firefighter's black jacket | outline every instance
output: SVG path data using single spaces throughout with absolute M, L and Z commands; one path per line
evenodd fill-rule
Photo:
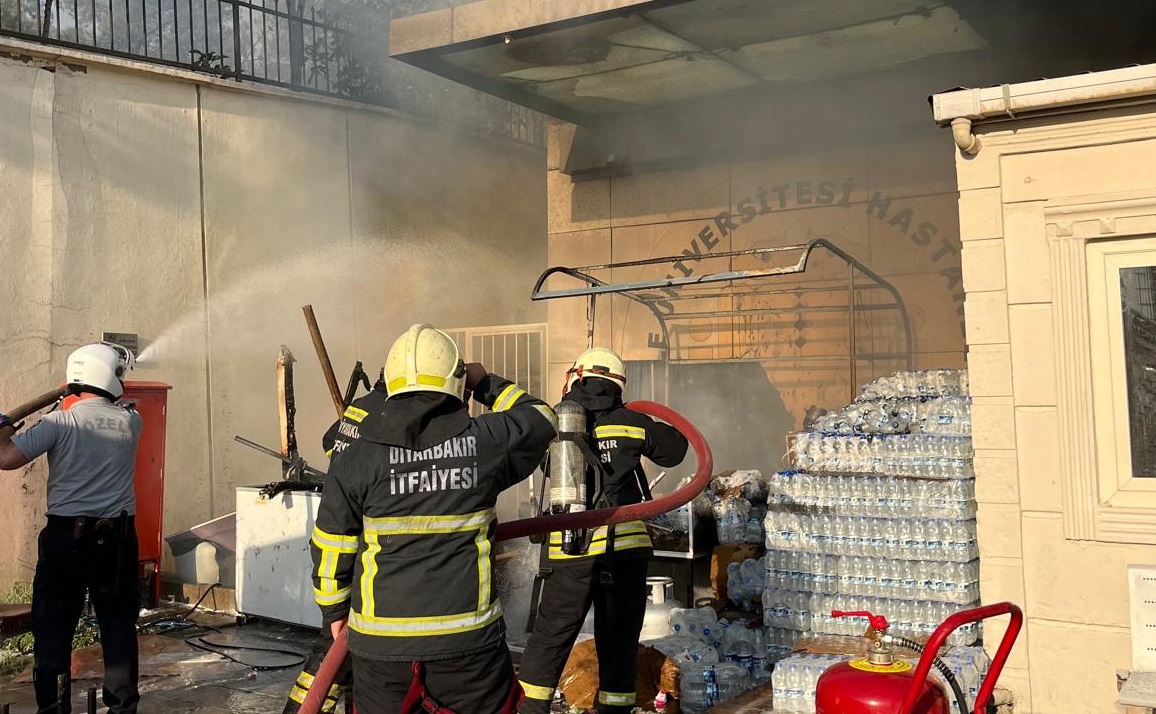
M 527 477 L 539 464 L 555 434 L 553 410 L 501 376 L 489 375 L 480 382 L 473 397 L 495 412 L 473 419 L 458 399 L 429 392 L 396 396 L 361 421 L 359 438 L 334 455 L 311 541 L 315 595 L 326 623 L 349 616 L 349 651 L 364 658 L 391 661 L 447 659 L 500 646 L 505 630 L 493 577 L 493 540 L 496 526 L 495 507 L 499 492 Z
M 688 448 L 687 439 L 676 429 L 642 414 L 627 409 L 622 401 L 620 389 L 612 382 L 599 378 L 585 378 L 573 386 L 563 399 L 581 404 L 587 410 L 587 428 L 593 439 L 593 449 L 602 463 L 606 496 L 611 507 L 635 504 L 642 501 L 640 460 L 645 457 L 662 467 L 674 467 L 683 461 Z M 643 522 L 631 521 L 614 526 L 613 551 L 617 552 L 634 549 L 651 548 L 652 544 Z M 568 560 L 605 554 L 608 528 L 600 527 L 594 532 L 588 551 L 582 556 L 568 556 L 561 551 L 561 534 L 552 532 L 549 556 L 551 560 Z M 587 509 L 599 507 L 593 501 L 596 489 L 593 469 L 587 469 Z

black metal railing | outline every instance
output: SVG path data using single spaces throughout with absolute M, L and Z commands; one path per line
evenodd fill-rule
M 385 7 L 316 0 L 0 0 L 0 35 L 196 71 L 231 80 L 263 83 L 456 120 L 465 127 L 539 147 L 545 144 L 545 119 L 534 111 L 488 95 L 455 96 L 453 112 L 445 112 L 444 80 L 388 58 L 388 21 L 393 11 L 410 9 L 411 0 L 383 0 Z M 444 0 L 456 5 L 465 0 Z
M 303 0 L 0 0 L 0 34 L 51 44 L 185 68 L 239 81 L 253 81 L 353 98 L 364 86 L 364 80 L 351 71 L 359 37 Z

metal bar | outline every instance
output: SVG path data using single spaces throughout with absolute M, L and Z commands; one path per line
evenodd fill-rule
M 281 28 L 280 18 L 275 17 L 275 46 L 276 58 L 277 80 L 281 82 L 281 70 L 282 58 L 280 46 Z
M 267 12 L 263 12 L 261 16 L 262 18 L 262 42 L 263 64 L 263 71 L 262 76 L 267 77 L 269 73 L 268 70 L 267 32 Z M 264 5 L 264 0 L 262 4 Z
M 845 369 L 845 354 L 833 355 L 798 357 L 763 357 L 757 356 L 726 358 L 692 359 L 682 358 L 676 356 L 668 358 L 669 364 L 699 364 L 746 363 L 753 362 L 768 363 L 786 366 L 776 366 L 776 370 L 785 372 L 794 371 L 805 371 L 815 369 L 813 362 L 830 361 L 833 369 Z M 897 353 L 892 355 L 874 355 L 860 358 L 860 362 L 906 361 L 906 354 Z
M 856 363 L 856 327 L 855 322 L 856 318 L 855 303 L 855 271 L 853 266 L 848 264 L 849 279 L 848 288 L 849 334 L 850 388 L 849 403 L 854 402 L 856 385 L 858 385 Z
M 698 318 L 721 317 L 737 317 L 754 316 L 762 314 L 791 314 L 807 312 L 807 313 L 846 312 L 846 307 L 841 305 L 835 306 L 795 307 L 741 308 L 735 308 L 727 310 L 682 312 L 665 317 L 670 322 L 676 322 Z M 860 306 L 859 311 L 878 311 L 897 310 L 897 305 L 891 304 L 887 305 Z
M 317 53 L 317 48 L 316 25 L 311 27 L 312 47 L 315 59 L 314 64 L 314 71 L 316 71 L 317 65 L 316 61 Z M 315 21 L 315 8 L 311 8 L 311 20 Z M 311 81 L 303 76 L 303 82 L 308 82 Z M 317 88 L 316 82 L 313 87 Z
M 600 294 L 617 294 L 640 290 L 650 290 L 662 288 L 673 288 L 686 285 L 705 284 L 779 275 L 796 274 L 802 272 L 804 268 L 797 265 L 792 267 L 774 268 L 757 271 L 734 271 L 677 278 L 670 278 L 615 285 L 602 285 L 566 290 L 561 290 L 535 294 L 530 297 L 533 301 Z
M 322 33 L 322 40 L 324 48 L 324 55 L 327 59 L 325 66 L 325 82 L 327 91 L 332 91 L 332 87 L 330 78 L 331 72 L 330 61 L 332 58 L 329 51 L 329 45 L 328 40 L 329 30 L 323 28 Z
M 179 13 L 177 5 L 177 0 L 172 0 L 173 14 L 174 38 L 175 47 L 174 54 L 175 61 L 179 62 L 181 58 L 180 53 L 180 36 Z
M 633 267 L 666 263 L 679 263 L 692 260 L 697 261 L 707 259 L 729 258 L 744 256 L 770 254 L 791 251 L 810 251 L 813 247 L 813 243 L 783 246 L 747 249 L 743 250 L 712 253 L 704 253 L 699 256 L 689 256 L 685 254 L 598 265 L 577 267 L 573 269 L 578 271 L 597 270 L 626 267 Z
M 188 13 L 189 41 L 189 59 L 190 65 L 193 61 L 192 52 L 195 48 L 195 29 L 193 5 L 193 0 L 188 0 Z
M 209 21 L 208 10 L 208 0 L 201 0 L 202 4 L 203 28 L 203 51 L 207 53 L 211 52 L 210 47 Z
M 79 4 L 79 0 L 73 0 L 74 4 L 74 11 L 73 15 L 74 19 L 74 37 L 76 42 L 80 42 L 79 30 L 80 30 Z
M 224 52 L 223 21 L 223 17 L 221 5 L 221 0 L 217 0 L 216 5 L 216 13 L 218 29 L 218 53 L 222 58 L 222 64 L 224 61 Z
M 162 59 L 164 56 L 164 30 L 163 13 L 162 0 L 157 0 L 157 13 L 158 45 L 158 54 Z
M 254 8 L 250 7 L 247 14 L 249 29 L 249 35 L 250 55 L 249 59 L 250 65 L 250 76 L 255 77 L 255 67 L 254 60 L 255 50 L 253 34 L 253 12 Z M 238 59 L 238 71 L 237 80 L 241 82 L 240 61 Z M 342 417 L 339 415 L 339 419 Z
M 685 295 L 665 297 L 658 295 L 639 295 L 642 299 L 664 300 L 693 300 L 739 298 L 752 298 L 773 295 L 791 295 L 801 293 L 843 292 L 846 288 L 844 284 L 822 285 L 817 285 L 813 284 L 803 284 L 788 288 L 776 289 L 757 289 L 710 292 L 706 291 L 701 292 L 686 290 Z M 886 290 L 882 285 L 859 285 L 856 289 L 861 292 L 869 290 Z
M 98 47 L 97 40 L 97 25 L 96 4 L 96 0 L 91 0 L 92 10 L 92 22 L 91 26 L 92 30 L 92 47 Z
M 126 47 L 129 52 L 133 51 L 131 27 L 131 13 L 130 0 L 124 0 L 126 14 L 125 19 L 126 29 Z
M 594 344 L 596 317 L 596 296 L 591 294 L 588 298 L 587 315 L 588 325 L 587 344 L 587 348 L 593 348 Z
M 232 22 L 234 61 L 236 69 L 235 70 L 237 81 L 240 81 L 242 72 L 241 59 L 240 17 L 239 5 L 233 1 L 232 6 Z
M 56 12 L 56 32 L 57 38 L 62 38 L 61 23 L 61 2 L 64 0 L 56 0 L 54 4 Z
M 115 24 L 116 26 L 113 0 L 108 0 L 109 18 L 109 44 L 110 48 L 114 49 L 116 48 L 115 33 Z
M 260 6 L 246 0 L 229 0 L 229 2 L 250 10 L 263 13 L 277 17 L 288 19 L 292 19 L 303 24 L 315 24 L 321 26 L 326 26 L 323 21 L 310 20 L 303 16 L 298 17 L 281 10 Z

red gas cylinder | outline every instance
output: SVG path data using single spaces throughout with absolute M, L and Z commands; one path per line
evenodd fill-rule
M 877 635 L 867 655 L 830 667 L 818 680 L 816 691 L 816 714 L 895 714 L 900 711 L 914 683 L 914 666 L 908 661 L 894 658 L 892 650 L 884 644 L 881 637 L 890 626 L 885 617 L 865 612 L 844 613 L 835 611 L 833 616 L 866 615 Z M 942 689 L 930 683 L 925 676 L 919 684 L 920 689 L 914 705 L 905 714 L 951 714 L 950 704 Z
M 894 714 L 898 712 L 913 682 L 913 665 L 902 659 L 887 665 L 873 665 L 865 658 L 859 658 L 830 667 L 818 680 L 816 695 L 816 714 Z M 912 714 L 951 714 L 949 703 L 942 690 L 924 679 Z

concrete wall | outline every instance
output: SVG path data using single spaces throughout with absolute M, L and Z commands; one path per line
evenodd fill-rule
M 728 270 L 768 268 L 755 259 L 710 260 L 709 253 L 807 243 L 813 237 L 826 237 L 894 284 L 907 304 L 914 333 L 914 368 L 964 367 L 957 198 L 951 161 L 937 152 L 939 137 L 933 130 L 917 131 L 908 141 L 575 182 L 562 171 L 575 134 L 572 126 L 554 123 L 548 138 L 549 264 L 584 266 L 687 253 L 685 264 L 596 271 L 594 276 L 617 283 Z M 713 445 L 718 467 L 772 470 L 781 463 L 785 434 L 800 427 L 808 406 L 843 407 L 864 382 L 902 367 L 898 362 L 859 363 L 856 378 L 850 376 L 846 313 L 814 313 L 799 307 L 846 304 L 846 270 L 832 258 L 817 252 L 804 275 L 735 285 L 767 292 L 747 299 L 744 306 L 770 308 L 775 314 L 761 318 L 704 318 L 684 323 L 674 355 L 696 366 L 679 379 L 669 402 L 696 418 Z M 627 360 L 659 360 L 663 352 L 648 348 L 648 334 L 660 331 L 653 315 L 638 304 L 617 296 L 599 298 L 594 340 L 619 350 Z M 551 394 L 559 394 L 567 362 L 586 346 L 586 299 L 566 298 L 549 301 Z M 875 329 L 879 352 L 900 346 L 895 319 L 859 317 L 858 329 Z M 738 299 L 685 301 L 678 308 L 698 311 L 728 309 Z M 819 295 L 790 292 L 819 285 L 842 286 L 837 292 Z M 560 277 L 546 286 L 558 289 L 576 287 L 576 283 Z M 726 364 L 735 357 L 752 360 L 744 365 Z
M 0 248 L 7 258 L 0 323 L 0 404 L 18 404 L 60 382 L 66 354 L 105 331 L 136 332 L 150 348 L 133 377 L 171 383 L 166 478 L 166 534 L 233 510 L 233 487 L 279 479 L 278 463 L 233 442 L 236 434 L 276 447 L 278 431 L 274 364 L 281 343 L 297 355 L 297 432 L 304 457 L 324 466 L 319 440 L 335 416 L 302 318 L 301 305 L 314 305 L 342 388 L 355 359 L 375 373 L 392 339 L 413 320 L 450 327 L 542 322 L 546 311 L 526 299 L 533 279 L 545 264 L 543 154 L 532 149 L 455 134 L 392 114 L 296 98 L 281 92 L 249 92 L 180 75 L 130 69 L 103 63 L 0 58 Z M 29 579 L 35 560 L 34 536 L 44 509 L 44 465 L 39 462 L 0 479 L 10 526 L 0 530 L 0 583 Z
M 1129 436 L 1123 427 L 1102 443 L 1089 433 L 1105 417 L 1086 396 L 1103 396 L 1092 367 L 1107 346 L 1089 343 L 1089 326 L 1110 315 L 1087 301 L 1088 264 L 1084 249 L 1089 241 L 1129 241 L 1156 233 L 1156 141 L 1156 116 L 1132 110 L 999 125 L 983 133 L 983 148 L 976 157 L 957 157 L 969 365 L 973 403 L 983 598 L 986 602 L 1011 601 L 1022 605 L 1028 621 L 1000 682 L 1016 693 L 1016 712 L 1097 714 L 1116 711 L 1116 669 L 1131 667 L 1129 598 L 1126 565 L 1156 562 L 1156 542 L 1147 531 L 1155 513 L 1149 510 L 1132 511 L 1132 531 L 1112 524 L 1127 504 L 1102 487 L 1104 475 L 1095 458 Z M 991 649 L 1004 629 L 998 624 L 984 631 Z M 954 150 L 945 131 L 940 152 Z

